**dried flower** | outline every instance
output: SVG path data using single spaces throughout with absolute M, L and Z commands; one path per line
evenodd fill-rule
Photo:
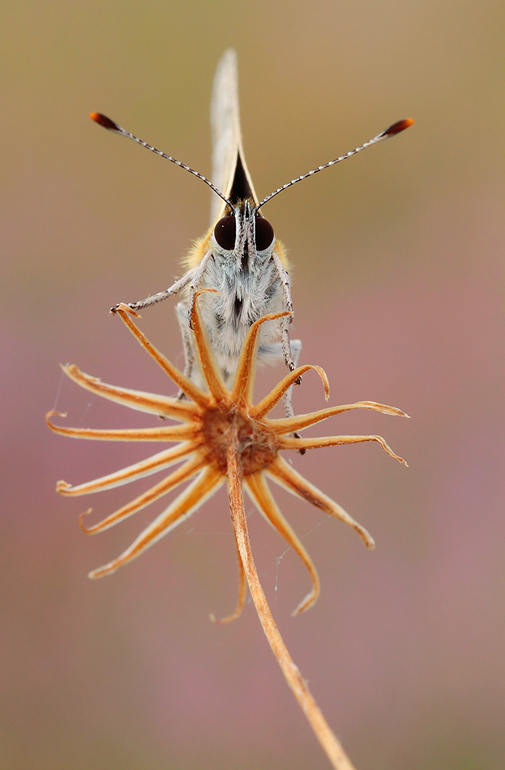
M 361 537 L 367 547 L 374 548 L 374 542 L 367 530 L 351 518 L 341 507 L 308 481 L 280 456 L 280 450 L 305 450 L 319 447 L 375 441 L 391 456 L 403 463 L 380 436 L 339 436 L 301 439 L 292 435 L 331 416 L 354 409 L 367 409 L 391 415 L 407 416 L 399 409 L 369 401 L 329 408 L 298 416 L 269 420 L 268 414 L 297 379 L 310 369 L 314 369 L 322 380 L 327 400 L 329 395 L 328 379 L 321 367 L 306 365 L 291 371 L 259 404 L 253 405 L 252 398 L 261 323 L 290 315 L 285 312 L 265 316 L 251 326 L 241 354 L 232 391 L 225 386 L 207 339 L 197 306 L 193 315 L 194 338 L 208 392 L 196 386 L 151 345 L 132 320 L 137 314 L 122 304 L 117 313 L 142 346 L 186 396 L 185 400 L 112 386 L 83 373 L 74 365 L 63 366 L 64 372 L 77 384 L 98 395 L 137 410 L 175 420 L 182 424 L 138 429 L 104 430 L 59 427 L 50 420 L 57 412 L 47 414 L 48 426 L 57 433 L 71 437 L 104 440 L 170 442 L 176 445 L 117 472 L 76 486 L 60 481 L 56 491 L 65 496 L 84 495 L 116 487 L 182 463 L 179 467 L 156 485 L 98 523 L 88 527 L 82 522 L 90 510 L 80 516 L 80 525 L 85 532 L 93 534 L 109 528 L 160 498 L 186 481 L 193 480 L 166 509 L 147 526 L 127 550 L 111 562 L 91 572 L 90 577 L 97 578 L 108 574 L 135 558 L 186 519 L 226 481 L 229 475 L 229 448 L 232 434 L 236 436 L 241 480 L 247 492 L 260 512 L 296 552 L 308 571 L 313 587 L 292 614 L 306 610 L 316 601 L 319 591 L 319 579 L 313 563 L 305 548 L 277 506 L 266 480 L 266 476 L 292 493 L 351 526 Z M 239 554 L 239 598 L 235 612 L 220 622 L 229 622 L 240 614 L 245 600 L 246 586 L 243 564 Z
M 261 323 L 287 317 L 287 312 L 267 315 L 250 326 L 239 361 L 232 390 L 225 386 L 205 333 L 196 302 L 192 319 L 195 346 L 208 392 L 196 386 L 151 345 L 132 320 L 137 314 L 125 305 L 118 306 L 117 313 L 142 346 L 186 396 L 185 400 L 111 386 L 83 373 L 75 366 L 63 366 L 65 373 L 79 385 L 98 395 L 137 410 L 178 421 L 182 425 L 130 430 L 99 430 L 61 427 L 53 424 L 49 418 L 60 413 L 50 412 L 45 419 L 52 431 L 72 437 L 105 440 L 170 442 L 176 445 L 132 466 L 84 484 L 72 486 L 63 481 L 58 482 L 57 491 L 64 495 L 83 495 L 122 485 L 182 462 L 179 468 L 149 490 L 93 526 L 86 527 L 82 521 L 89 511 L 80 516 L 80 525 L 84 531 L 91 534 L 103 531 L 153 502 L 186 481 L 193 480 L 165 510 L 143 531 L 126 551 L 108 564 L 90 573 L 91 578 L 104 576 L 136 557 L 188 517 L 226 481 L 238 557 L 240 581 L 238 604 L 233 614 L 219 622 L 229 622 L 240 614 L 245 600 L 246 579 L 264 631 L 286 679 L 322 747 L 335 770 L 354 770 L 352 763 L 325 719 L 288 651 L 275 623 L 259 580 L 250 545 L 243 499 L 243 486 L 259 510 L 296 552 L 308 570 L 313 588 L 293 613 L 304 611 L 316 601 L 319 591 L 319 580 L 314 566 L 304 547 L 278 508 L 266 481 L 268 477 L 289 491 L 348 524 L 358 532 L 367 547 L 374 548 L 372 536 L 339 506 L 292 468 L 279 454 L 281 449 L 301 450 L 367 441 L 377 441 L 388 454 L 403 463 L 380 436 L 338 436 L 305 440 L 293 434 L 329 417 L 353 409 L 367 409 L 393 415 L 407 416 L 401 410 L 372 402 L 363 402 L 325 409 L 300 416 L 269 419 L 268 414 L 297 379 L 310 369 L 315 369 L 321 378 L 327 400 L 330 386 L 321 367 L 306 365 L 291 371 L 259 404 L 253 405 L 252 398 Z

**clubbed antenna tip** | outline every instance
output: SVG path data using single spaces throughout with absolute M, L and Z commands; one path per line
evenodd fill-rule
M 120 132 L 120 127 L 114 122 L 106 116 L 100 113 L 94 112 L 90 113 L 89 117 L 94 121 L 105 128 L 113 131 Z
M 397 134 L 409 127 L 414 123 L 413 119 L 407 118 L 409 119 L 404 119 L 397 122 L 392 125 L 387 129 L 383 132 L 383 136 L 392 136 Z

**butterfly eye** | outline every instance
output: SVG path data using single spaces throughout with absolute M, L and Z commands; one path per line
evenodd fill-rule
M 224 249 L 230 251 L 234 249 L 236 236 L 236 220 L 234 216 L 229 215 L 224 217 L 218 221 L 214 229 L 214 235 L 219 246 Z
M 255 221 L 255 231 L 256 247 L 258 251 L 262 251 L 268 248 L 272 243 L 274 239 L 274 231 L 272 226 L 269 221 L 262 217 L 257 217 Z

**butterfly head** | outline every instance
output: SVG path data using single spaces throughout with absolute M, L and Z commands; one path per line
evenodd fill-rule
M 273 228 L 269 221 L 258 213 L 255 202 L 251 199 L 244 199 L 227 208 L 224 216 L 218 220 L 213 230 L 212 239 L 214 247 L 224 256 L 228 255 L 242 261 L 244 268 L 249 260 L 269 255 L 275 243 L 275 237 Z

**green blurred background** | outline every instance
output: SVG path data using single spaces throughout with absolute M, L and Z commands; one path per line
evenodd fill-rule
M 189 244 L 207 229 L 209 191 L 191 176 L 99 128 L 86 115 L 100 110 L 145 139 L 208 175 L 210 168 L 209 100 L 216 63 L 229 45 L 238 50 L 243 133 L 248 162 L 260 197 L 293 177 L 358 145 L 401 117 L 417 121 L 406 133 L 288 191 L 268 205 L 268 217 L 289 249 L 294 268 L 295 334 L 303 339 L 302 361 L 323 365 L 332 382 L 331 404 L 370 399 L 400 406 L 413 416 L 410 422 L 367 413 L 342 415 L 312 433 L 380 433 L 411 465 L 406 470 L 373 445 L 327 449 L 293 459 L 295 465 L 372 531 L 378 549 L 370 554 L 351 530 L 286 495 L 275 494 L 319 567 L 323 590 L 316 607 L 295 620 L 289 615 L 308 588 L 307 576 L 291 551 L 248 505 L 253 546 L 267 595 L 292 655 L 359 770 L 500 770 L 505 766 L 504 709 L 504 288 L 504 5 L 496 2 L 423 1 L 357 2 L 112 2 L 21 2 L 1 8 L 2 118 L 1 232 L 2 490 L 0 765 L 8 770 L 222 768 L 325 768 L 327 763 L 283 680 L 250 603 L 236 624 L 216 628 L 207 617 L 231 612 L 236 598 L 236 555 L 223 493 L 140 559 L 104 581 L 89 582 L 85 574 L 121 552 L 154 514 L 148 510 L 95 539 L 79 531 L 76 515 L 93 503 L 97 520 L 132 497 L 130 488 L 79 501 L 57 498 L 55 480 L 86 481 L 147 455 L 149 447 L 71 441 L 48 433 L 42 417 L 51 407 L 68 412 L 67 424 L 98 427 L 146 424 L 145 420 L 80 391 L 60 375 L 59 362 L 75 362 L 85 371 L 124 386 L 171 393 L 164 379 L 108 309 L 114 302 L 136 300 L 170 285 Z M 142 329 L 181 366 L 181 342 L 170 301 L 143 314 Z M 297 411 L 323 407 L 322 388 L 309 374 L 293 398 Z M 259 379 L 258 391 L 285 373 L 282 368 Z

